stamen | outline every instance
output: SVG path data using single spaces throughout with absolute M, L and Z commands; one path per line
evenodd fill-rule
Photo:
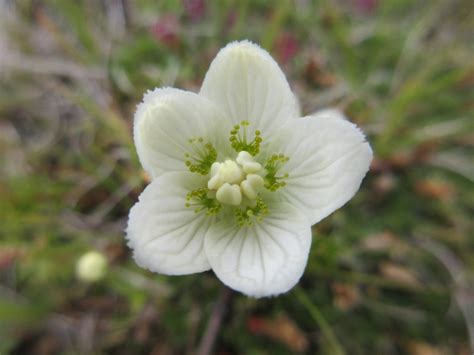
M 286 181 L 281 181 L 289 177 L 288 172 L 281 176 L 277 176 L 278 170 L 290 159 L 282 154 L 274 154 L 265 162 L 264 169 L 266 170 L 266 174 L 264 178 L 265 183 L 264 187 L 271 191 L 275 191 L 280 188 L 286 186 Z
M 251 226 L 256 221 L 260 222 L 268 213 L 268 207 L 263 201 L 261 197 L 258 197 L 255 206 L 248 206 L 244 209 L 238 208 L 235 209 L 234 212 L 237 222 L 240 226 Z
M 185 164 L 191 172 L 196 173 L 203 175 L 207 175 L 209 172 L 213 163 L 217 160 L 217 151 L 211 143 L 205 143 L 202 137 L 198 138 L 192 138 L 187 141 L 191 144 L 192 154 L 185 152 Z
M 260 150 L 260 145 L 263 139 L 260 137 L 261 133 L 258 129 L 254 133 L 254 137 L 252 141 L 248 142 L 248 136 L 247 129 L 249 125 L 249 121 L 242 121 L 239 125 L 235 125 L 230 132 L 230 136 L 229 140 L 233 149 L 237 152 L 245 151 L 249 153 L 253 156 L 257 155 Z M 240 132 L 240 131 L 242 131 L 242 136 Z
M 207 215 L 215 215 L 220 211 L 221 205 L 215 198 L 211 196 L 209 189 L 205 188 L 200 188 L 189 192 L 186 196 L 186 201 L 185 206 L 188 208 L 194 208 L 195 214 L 205 210 Z

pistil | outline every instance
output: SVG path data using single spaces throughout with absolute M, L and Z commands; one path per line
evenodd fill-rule
M 264 181 L 262 176 L 257 174 L 262 171 L 262 167 L 259 163 L 254 161 L 253 157 L 247 151 L 240 151 L 235 161 L 228 159 L 221 163 L 217 162 L 213 163 L 210 170 L 210 178 L 207 185 L 208 189 L 216 191 L 216 198 L 220 203 L 228 205 L 237 206 L 241 204 L 244 197 L 251 201 L 255 201 L 258 195 L 258 191 L 264 186 Z

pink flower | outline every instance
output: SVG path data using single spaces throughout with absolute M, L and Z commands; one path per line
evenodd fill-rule
M 356 8 L 360 11 L 364 13 L 370 13 L 374 11 L 378 4 L 378 0 L 354 0 L 354 4 Z
M 201 20 L 204 16 L 206 12 L 206 5 L 205 0 L 183 0 L 184 7 L 185 13 L 192 21 L 197 21 Z
M 283 33 L 277 38 L 275 47 L 279 59 L 281 63 L 287 63 L 296 56 L 299 50 L 299 46 L 296 38 L 293 34 L 289 33 Z
M 166 14 L 158 19 L 154 25 L 153 24 L 150 30 L 152 34 L 158 41 L 166 46 L 170 47 L 174 47 L 178 46 L 180 41 L 179 34 L 180 30 L 180 26 L 176 16 L 170 14 Z

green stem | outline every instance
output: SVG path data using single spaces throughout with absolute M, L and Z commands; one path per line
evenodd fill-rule
M 294 291 L 297 299 L 307 310 L 310 314 L 313 319 L 319 327 L 325 339 L 332 349 L 331 354 L 340 355 L 344 355 L 345 352 L 336 337 L 330 326 L 327 322 L 323 315 L 320 311 L 315 304 L 313 304 L 305 292 L 301 287 L 296 287 Z

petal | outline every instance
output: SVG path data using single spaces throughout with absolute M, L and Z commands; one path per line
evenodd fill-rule
M 139 202 L 134 205 L 130 212 L 127 230 L 127 238 L 130 246 L 133 250 L 135 260 L 139 266 L 155 272 L 171 275 L 187 274 L 209 270 L 209 265 L 204 250 L 204 235 L 214 219 L 202 213 L 196 214 L 193 209 L 185 207 L 186 195 L 189 191 L 202 186 L 205 182 L 200 176 L 189 173 L 165 173 L 153 181 L 142 193 L 139 198 Z
M 305 212 L 311 224 L 316 223 L 343 205 L 354 196 L 369 168 L 372 157 L 372 151 L 370 146 L 365 140 L 364 134 L 352 123 L 337 116 L 324 114 L 295 120 L 281 129 L 279 136 L 269 145 L 267 153 L 282 153 L 289 157 L 289 161 L 284 165 L 283 170 L 289 174 L 286 187 L 281 189 L 283 199 Z
M 262 221 L 249 226 L 240 227 L 232 219 L 223 221 L 211 226 L 205 238 L 205 250 L 212 268 L 219 279 L 228 286 L 249 296 L 258 297 L 275 295 L 286 292 L 296 284 L 302 275 L 306 265 L 311 243 L 311 229 L 305 216 L 296 209 L 286 203 L 280 203 L 272 207 L 269 213 Z
M 278 65 L 268 53 L 257 45 L 247 41 L 231 43 L 221 50 L 211 64 L 201 88 L 200 95 L 208 98 L 221 107 L 236 124 L 244 120 L 251 122 L 251 128 L 261 130 L 264 138 L 269 135 L 291 118 L 300 116 L 297 102 L 283 73 Z
M 184 161 L 184 153 L 192 153 L 192 147 L 188 140 L 192 138 L 202 137 L 204 141 L 212 143 L 219 153 L 223 154 L 222 158 L 229 153 L 228 138 L 232 123 L 212 102 L 193 93 L 171 88 L 157 89 L 146 94 L 142 103 L 138 106 L 134 122 L 134 138 L 140 160 L 145 170 L 155 177 L 167 171 L 187 171 Z
M 324 109 L 314 112 L 316 113 L 311 114 L 310 116 L 314 118 L 325 118 L 340 119 L 347 120 L 347 118 L 341 110 L 334 108 L 326 108 L 328 109 Z

